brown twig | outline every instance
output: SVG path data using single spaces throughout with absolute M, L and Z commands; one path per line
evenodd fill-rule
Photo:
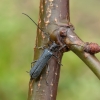
M 100 80 L 100 61 L 92 54 L 90 53 L 94 53 L 98 51 L 96 50 L 95 50 L 92 48 L 95 44 L 95 47 L 99 48 L 100 47 L 96 45 L 98 44 L 89 43 L 91 44 L 87 45 L 74 33 L 74 31 L 70 28 L 69 27 L 67 33 L 66 31 L 67 35 L 67 38 L 65 40 L 66 46 L 67 44 L 70 49 L 71 50 L 86 64 L 95 74 Z M 86 48 L 87 50 L 87 46 L 90 50 L 89 49 L 88 54 L 87 52 Z M 72 45 L 75 44 L 77 45 Z M 85 47 L 85 52 L 84 50 Z

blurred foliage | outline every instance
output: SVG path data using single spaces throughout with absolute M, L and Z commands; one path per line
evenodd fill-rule
M 32 62 L 33 58 L 34 51 L 33 50 L 35 42 L 36 32 L 36 27 L 28 18 L 21 14 L 23 12 L 27 14 L 33 18 L 36 22 L 38 21 L 39 5 L 39 0 L 38 1 L 34 0 L 26 1 L 28 0 L 20 0 L 22 1 L 12 0 L 9 1 L 5 0 L 1 0 L 0 7 L 0 100 L 25 100 L 27 99 L 28 89 L 29 75 L 25 72 L 30 70 L 30 63 Z M 91 71 L 75 54 L 71 52 L 69 52 L 64 54 L 62 61 L 63 66 L 61 68 L 61 73 L 59 83 L 58 91 L 57 100 L 100 100 L 100 83 L 96 76 Z M 83 41 L 95 42 L 99 44 L 100 44 L 100 15 L 99 11 L 100 7 L 100 1 L 98 0 L 73 0 L 71 1 L 70 2 L 70 12 L 71 22 L 75 27 L 75 31 Z M 99 60 L 100 58 L 100 54 L 96 54 Z

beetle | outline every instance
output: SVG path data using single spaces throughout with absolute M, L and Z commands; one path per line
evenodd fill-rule
M 31 68 L 30 73 L 31 79 L 35 79 L 39 76 L 43 69 L 46 65 L 52 56 L 53 56 L 57 58 L 54 54 L 53 52 L 56 52 L 59 46 L 60 45 L 57 45 L 54 41 L 53 44 L 49 47 L 51 48 L 48 48 L 44 49 L 43 53 L 42 54 L 36 62 L 34 66 Z
M 52 56 L 56 57 L 57 59 L 58 57 L 54 55 L 54 52 L 59 51 L 66 46 L 66 45 L 62 47 L 59 49 L 57 48 L 61 47 L 55 43 L 55 42 L 51 40 L 49 34 L 48 34 L 41 29 L 34 21 L 34 20 L 27 15 L 28 14 L 22 13 L 23 14 L 30 18 L 41 31 L 46 35 L 47 35 L 50 41 L 51 43 L 52 41 L 52 45 L 48 48 L 44 49 L 43 53 L 42 54 L 36 62 L 35 64 L 31 69 L 29 73 L 30 73 L 30 79 L 35 79 L 39 76 L 43 69 L 46 65 Z M 59 61 L 58 63 L 60 64 Z M 34 63 L 34 62 L 33 61 L 33 63 Z

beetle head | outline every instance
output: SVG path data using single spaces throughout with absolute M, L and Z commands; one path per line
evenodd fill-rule
M 58 50 L 58 46 L 59 47 L 61 46 L 57 45 L 54 41 L 50 47 L 50 50 L 54 52 Z

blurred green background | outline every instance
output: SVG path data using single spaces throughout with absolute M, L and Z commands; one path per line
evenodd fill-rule
M 0 5 L 0 100 L 27 100 L 27 98 L 29 77 L 29 75 L 25 72 L 30 70 L 30 63 L 32 62 L 34 53 L 33 48 L 34 48 L 36 32 L 36 26 L 25 16 L 21 14 L 23 12 L 27 14 L 32 17 L 35 21 L 36 22 L 38 21 L 39 5 L 39 0 L 29 0 L 31 1 L 25 0 L 11 0 L 9 1 L 5 0 L 1 0 Z M 98 79 L 88 67 L 72 52 L 69 52 L 64 54 L 62 61 L 63 66 L 61 67 L 61 71 L 58 90 L 57 100 L 100 100 L 100 82 Z M 83 41 L 94 42 L 100 44 L 100 0 L 71 0 L 70 3 L 70 14 L 71 22 L 75 27 L 75 31 Z M 99 60 L 100 58 L 100 54 L 96 54 Z

